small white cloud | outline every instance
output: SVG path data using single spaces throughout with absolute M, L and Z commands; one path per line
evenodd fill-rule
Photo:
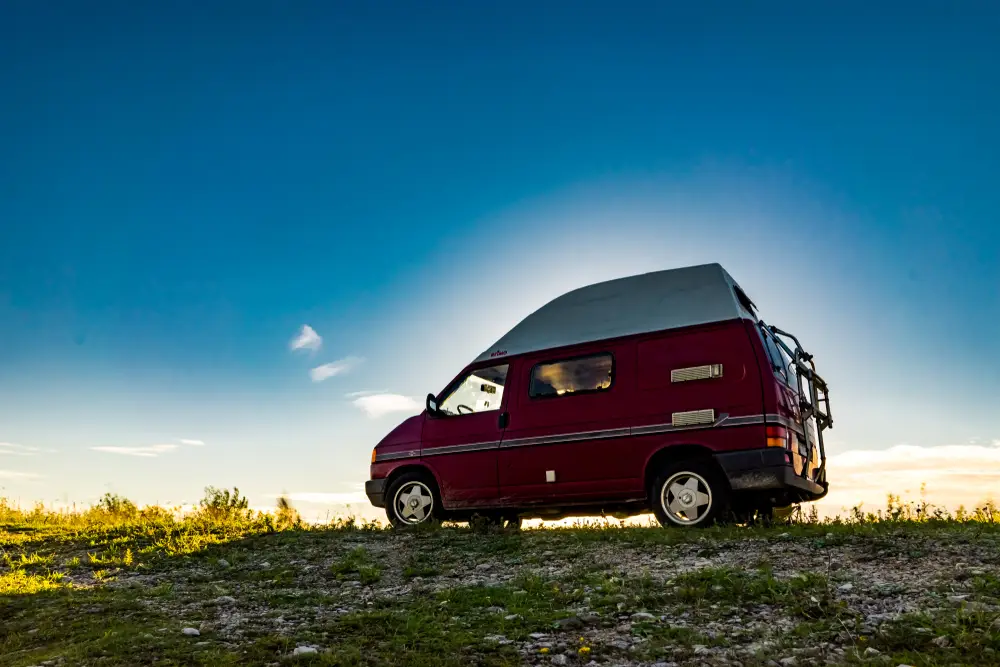
M 310 326 L 306 324 L 301 329 L 297 336 L 290 341 L 289 346 L 291 350 L 307 349 L 315 352 L 320 349 L 322 342 L 322 337 Z
M 388 390 L 382 389 L 384 390 L 366 390 L 351 392 L 345 395 L 345 397 L 350 398 L 355 398 L 380 394 L 388 393 Z
M 26 472 L 6 470 L 0 470 L 0 479 L 19 480 L 28 480 L 39 479 L 43 476 L 39 474 Z
M 42 451 L 41 448 L 5 442 L 0 442 L 0 455 L 33 456 Z
M 178 441 L 182 444 L 192 446 L 204 446 L 205 442 L 201 440 L 193 439 L 181 439 Z
M 407 412 L 420 411 L 421 405 L 413 398 L 397 394 L 387 393 L 360 396 L 352 401 L 353 405 L 364 411 L 369 418 L 376 418 L 394 412 Z
M 310 370 L 310 376 L 314 382 L 321 382 L 331 377 L 347 373 L 356 367 L 364 361 L 361 357 L 347 357 L 346 358 L 318 366 Z
M 177 444 L 157 444 L 148 446 L 134 447 L 106 446 L 92 447 L 91 449 L 95 451 L 131 456 L 144 457 L 157 457 L 162 454 L 170 452 L 178 448 Z

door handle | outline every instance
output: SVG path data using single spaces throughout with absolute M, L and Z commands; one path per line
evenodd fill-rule
M 508 426 L 509 422 L 509 412 L 503 412 L 499 415 L 498 422 L 498 428 L 504 429 Z

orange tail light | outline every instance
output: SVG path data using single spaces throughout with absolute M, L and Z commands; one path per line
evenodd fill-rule
M 789 436 L 788 430 L 784 427 L 780 426 L 766 426 L 766 445 L 769 447 L 776 447 L 787 448 Z

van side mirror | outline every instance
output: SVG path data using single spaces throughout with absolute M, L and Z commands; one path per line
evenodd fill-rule
M 437 403 L 436 398 L 433 393 L 429 393 L 426 398 L 426 408 L 429 415 L 436 416 L 438 413 L 438 407 Z

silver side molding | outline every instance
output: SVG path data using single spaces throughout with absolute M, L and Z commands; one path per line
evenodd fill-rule
M 758 414 L 733 417 L 724 412 L 717 415 L 714 409 L 672 413 L 672 422 L 592 431 L 577 432 L 494 441 L 487 441 L 387 453 L 377 453 L 375 463 L 403 459 L 475 452 L 520 447 L 525 447 L 626 437 L 644 436 L 682 431 L 705 426 L 716 428 L 748 426 L 762 424 L 778 424 L 788 427 L 802 437 L 802 425 L 777 414 Z

